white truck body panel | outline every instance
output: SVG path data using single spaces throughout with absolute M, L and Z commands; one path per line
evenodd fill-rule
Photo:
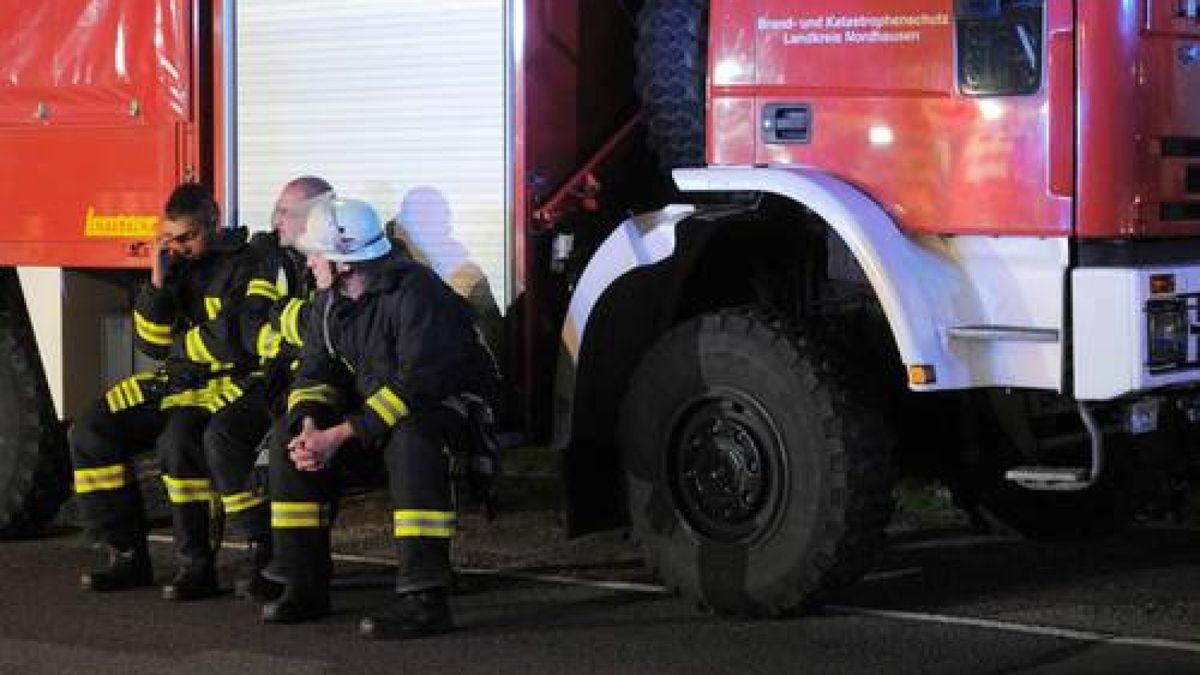
M 510 242 L 514 182 L 511 150 L 513 107 L 509 84 L 513 18 L 504 0 L 458 0 L 432 8 L 426 3 L 385 0 L 260 0 L 236 3 L 237 192 L 236 221 L 256 229 L 268 228 L 274 200 L 283 183 L 300 174 L 314 174 L 329 179 L 340 195 L 370 200 L 384 220 L 397 219 L 397 233 L 461 294 L 472 297 L 480 282 L 487 281 L 501 313 L 511 300 Z
M 835 177 L 816 170 L 771 168 L 711 168 L 674 171 L 675 182 L 685 191 L 761 191 L 786 197 L 817 213 L 842 238 L 875 291 L 887 317 L 904 364 L 934 366 L 936 382 L 912 387 L 918 391 L 998 386 L 1062 390 L 1062 333 L 1068 246 L 1066 238 L 996 237 L 907 237 L 879 205 L 856 188 Z
M 585 338 L 589 317 L 602 295 L 613 282 L 631 270 L 660 262 L 674 253 L 676 240 L 675 235 L 676 225 L 695 210 L 691 206 L 671 205 L 659 211 L 635 215 L 617 226 L 595 253 L 580 278 L 573 293 L 562 329 L 562 343 L 573 362 L 577 364 L 582 343 Z
M 47 383 L 56 413 L 61 420 L 65 417 L 66 403 L 66 389 L 64 359 L 64 284 L 62 268 L 40 267 L 20 267 L 18 273 L 27 310 L 37 343 Z
M 1180 267 L 1165 265 L 1140 268 L 1081 268 L 1072 271 L 1074 338 L 1075 396 L 1082 400 L 1107 400 L 1129 393 L 1173 385 L 1194 384 L 1198 377 L 1196 369 L 1181 369 L 1153 372 L 1147 367 L 1148 349 L 1147 303 L 1150 298 L 1150 276 L 1157 274 L 1175 274 L 1176 293 L 1200 293 L 1200 266 Z M 1200 360 L 1200 346 L 1195 339 L 1188 339 L 1188 361 Z

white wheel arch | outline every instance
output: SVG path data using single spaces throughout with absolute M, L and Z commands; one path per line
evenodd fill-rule
M 819 171 L 800 168 L 707 168 L 675 170 L 674 177 L 683 192 L 760 192 L 774 194 L 805 206 L 828 224 L 851 251 L 882 305 L 904 364 L 934 367 L 936 382 L 911 387 L 918 390 L 957 389 L 986 386 L 1012 386 L 1062 390 L 1062 337 L 1067 247 L 1066 238 L 1002 237 L 912 237 L 905 234 L 878 204 L 851 184 Z M 569 353 L 577 358 L 592 308 L 611 283 L 634 268 L 656 263 L 674 254 L 676 229 L 693 210 L 677 206 L 630 219 L 614 230 L 589 263 L 574 293 L 562 337 Z

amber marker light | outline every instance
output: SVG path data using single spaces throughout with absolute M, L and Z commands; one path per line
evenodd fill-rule
M 1150 293 L 1154 295 L 1174 294 L 1176 289 L 1176 280 L 1174 274 L 1156 274 L 1150 276 Z
M 930 365 L 912 365 L 908 367 L 908 377 L 910 385 L 929 385 L 936 383 L 936 376 L 934 367 Z

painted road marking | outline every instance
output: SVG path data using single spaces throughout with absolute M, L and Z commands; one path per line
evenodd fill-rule
M 841 605 L 826 605 L 825 610 L 846 614 L 977 628 L 1063 639 L 1123 646 L 1139 647 L 1196 653 L 1200 653 L 1200 642 L 1196 642 L 1132 636 L 1122 636 L 1116 634 L 1054 627 L 977 618 L 894 610 L 883 610 Z
M 1147 648 L 1200 654 L 1200 642 L 1131 636 L 969 617 L 826 604 L 825 610 L 843 614 L 967 627 L 1118 646 Z M 481 568 L 458 568 L 458 572 L 466 575 L 498 577 L 560 585 L 567 585 L 619 592 L 627 592 L 657 595 L 669 595 L 669 590 L 661 585 L 588 579 L 561 575 L 538 574 L 512 570 Z M 389 567 L 397 566 L 395 560 L 374 556 L 336 553 L 331 557 L 339 561 Z M 913 567 L 867 574 L 862 581 L 869 582 L 919 574 L 924 570 Z M 168 535 L 151 534 L 149 540 L 161 543 L 170 543 L 174 540 Z M 224 542 L 221 547 L 236 550 L 243 550 L 249 547 L 241 542 Z

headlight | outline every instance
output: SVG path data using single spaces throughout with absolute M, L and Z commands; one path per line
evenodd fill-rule
M 1152 369 L 1165 369 L 1180 366 L 1187 360 L 1188 330 L 1186 303 L 1177 299 L 1170 300 L 1157 300 L 1149 302 L 1147 307 L 1148 319 L 1148 366 Z

